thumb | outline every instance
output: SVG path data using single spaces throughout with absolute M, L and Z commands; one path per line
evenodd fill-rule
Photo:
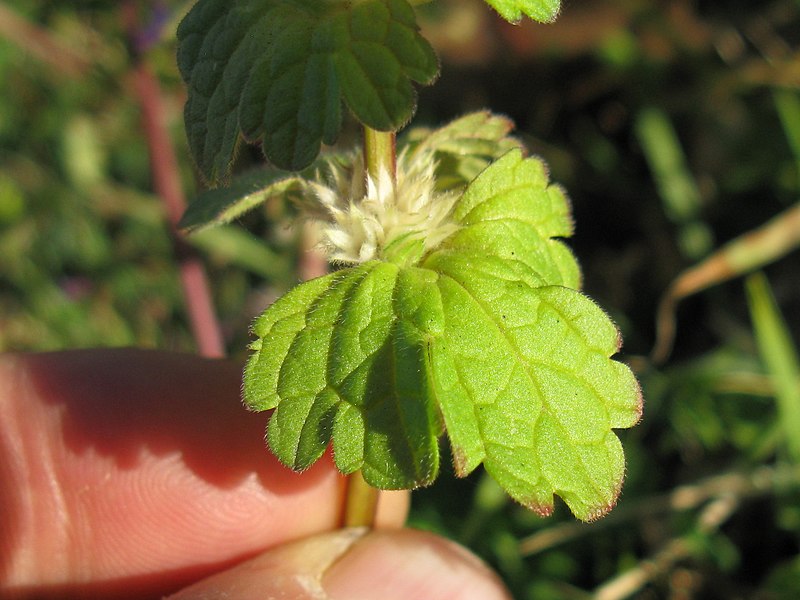
M 407 529 L 368 532 L 364 529 L 345 529 L 312 537 L 275 548 L 251 560 L 201 581 L 172 596 L 167 600 L 195 600 L 224 597 L 229 600 L 260 598 L 264 599 L 291 598 L 297 600 L 384 600 L 423 598 L 427 600 L 507 600 L 511 598 L 496 575 L 476 557 L 454 543 L 429 533 Z

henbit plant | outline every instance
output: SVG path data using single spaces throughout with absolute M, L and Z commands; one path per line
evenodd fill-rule
M 322 223 L 322 244 L 338 271 L 299 285 L 267 309 L 254 323 L 252 353 L 244 373 L 244 400 L 252 410 L 274 410 L 268 425 L 268 444 L 282 462 L 296 471 L 310 467 L 332 443 L 336 467 L 377 489 L 407 489 L 432 484 L 439 470 L 439 439 L 446 430 L 457 475 L 465 476 L 481 464 L 515 500 L 543 515 L 551 512 L 557 494 L 580 520 L 594 520 L 613 508 L 626 470 L 622 446 L 612 429 L 632 427 L 640 418 L 642 403 L 639 386 L 629 367 L 611 358 L 620 348 L 620 334 L 605 313 L 580 292 L 579 263 L 560 239 L 573 233 L 569 205 L 561 188 L 550 183 L 543 161 L 525 157 L 506 119 L 480 111 L 433 131 L 413 130 L 396 142 L 394 133 L 408 122 L 416 106 L 413 83 L 431 84 L 440 68 L 433 49 L 419 33 L 414 8 L 407 0 L 198 0 L 179 27 L 179 67 L 189 89 L 185 117 L 190 146 L 199 169 L 211 185 L 227 181 L 240 139 L 259 142 L 272 165 L 202 194 L 184 215 L 183 227 L 194 230 L 230 221 L 275 195 L 294 199 L 308 218 Z M 558 0 L 487 0 L 505 19 L 553 20 L 559 8 Z M 365 129 L 362 151 L 319 150 L 335 142 L 342 120 L 342 101 Z

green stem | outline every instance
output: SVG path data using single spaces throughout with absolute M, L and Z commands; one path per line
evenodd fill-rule
M 369 485 L 364 479 L 361 471 L 357 471 L 348 477 L 343 527 L 373 527 L 375 518 L 379 494 L 379 490 Z
M 349 476 L 347 486 L 343 524 L 346 527 L 373 527 L 374 523 L 379 494 L 379 490 L 369 485 L 364 479 L 360 470 Z M 394 132 L 381 132 L 365 126 L 364 131 L 364 146 L 365 166 L 367 174 L 376 180 L 382 171 L 388 172 L 394 180 L 396 173 L 396 157 L 395 136 Z
M 385 170 L 395 178 L 396 165 L 395 132 L 382 132 L 366 127 L 364 129 L 364 144 L 365 164 L 367 172 L 372 178 L 377 178 L 381 170 Z

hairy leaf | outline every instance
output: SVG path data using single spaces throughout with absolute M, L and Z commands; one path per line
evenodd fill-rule
M 213 226 L 229 223 L 272 198 L 297 190 L 302 186 L 302 181 L 299 177 L 271 167 L 267 167 L 238 176 L 230 186 L 210 189 L 203 192 L 190 203 L 179 224 L 180 228 L 190 232 L 198 232 Z
M 441 306 L 428 307 L 432 302 L 423 291 L 432 273 L 417 269 L 401 270 L 393 264 L 375 261 L 300 285 L 273 305 L 255 322 L 254 333 L 258 336 L 245 375 L 245 395 L 250 407 L 259 410 L 277 407 L 271 419 L 268 432 L 269 443 L 280 460 L 296 470 L 305 469 L 320 457 L 333 435 L 335 463 L 346 474 L 362 468 L 365 479 L 379 488 L 396 489 L 416 487 L 432 482 L 438 469 L 437 439 L 441 430 L 424 375 L 426 357 L 423 328 L 435 327 L 441 318 Z M 423 310 L 432 321 L 420 323 L 417 315 Z
M 438 73 L 438 61 L 431 47 L 418 33 L 415 15 L 407 0 L 326 0 L 199 0 L 178 27 L 178 65 L 190 91 L 185 110 L 186 128 L 192 152 L 201 171 L 212 183 L 228 174 L 241 133 L 250 141 L 260 140 L 266 156 L 279 168 L 298 170 L 311 165 L 322 143 L 332 144 L 340 130 L 342 98 L 360 121 L 377 130 L 397 130 L 409 120 L 415 107 L 415 92 L 411 82 L 430 83 Z
M 516 22 L 520 20 L 523 14 L 539 22 L 551 22 L 555 20 L 560 9 L 561 0 L 484 0 L 491 6 L 504 18 L 508 21 L 512 22 Z
M 520 146 L 520 142 L 509 135 L 514 125 L 508 118 L 492 114 L 488 111 L 480 111 L 466 115 L 438 129 L 432 131 L 422 128 L 415 128 L 408 132 L 406 143 L 412 158 L 417 155 L 426 155 L 436 162 L 437 187 L 442 190 L 447 190 L 463 187 L 471 181 L 493 161 L 512 149 Z
M 437 438 L 446 427 L 457 473 L 465 476 L 481 463 L 513 498 L 544 515 L 552 510 L 554 494 L 563 498 L 576 516 L 587 521 L 598 517 L 614 506 L 624 474 L 624 455 L 613 429 L 632 426 L 639 418 L 642 406 L 638 384 L 627 366 L 610 359 L 621 343 L 615 326 L 593 302 L 577 291 L 581 276 L 575 259 L 559 238 L 573 231 L 567 202 L 560 188 L 549 185 L 544 165 L 514 149 L 483 171 L 466 189 L 452 211 L 456 231 L 417 262 L 374 260 L 301 285 L 273 305 L 255 322 L 253 353 L 245 371 L 245 402 L 255 410 L 275 408 L 268 429 L 269 444 L 284 463 L 296 469 L 306 468 L 321 456 L 332 438 L 335 462 L 346 473 L 361 468 L 368 483 L 383 488 L 414 487 L 432 482 L 438 469 Z

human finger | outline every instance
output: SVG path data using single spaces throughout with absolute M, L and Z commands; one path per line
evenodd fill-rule
M 0 577 L 0 594 L 39 597 L 136 597 L 164 593 L 282 542 L 339 526 L 344 483 L 327 457 L 300 476 L 281 466 L 263 446 L 264 415 L 249 413 L 239 403 L 241 368 L 232 362 L 204 360 L 190 355 L 134 350 L 94 350 L 36 355 L 5 356 L 0 359 Z M 405 498 L 393 495 L 383 521 L 399 525 L 405 517 Z
M 290 598 L 297 600 L 405 600 L 409 598 L 423 598 L 427 600 L 508 600 L 510 596 L 496 575 L 476 557 L 454 543 L 429 533 L 407 529 L 391 531 L 367 531 L 349 529 L 315 536 L 274 549 L 231 569 L 208 578 L 172 596 L 167 600 L 198 600 L 212 598 L 235 600 Z

